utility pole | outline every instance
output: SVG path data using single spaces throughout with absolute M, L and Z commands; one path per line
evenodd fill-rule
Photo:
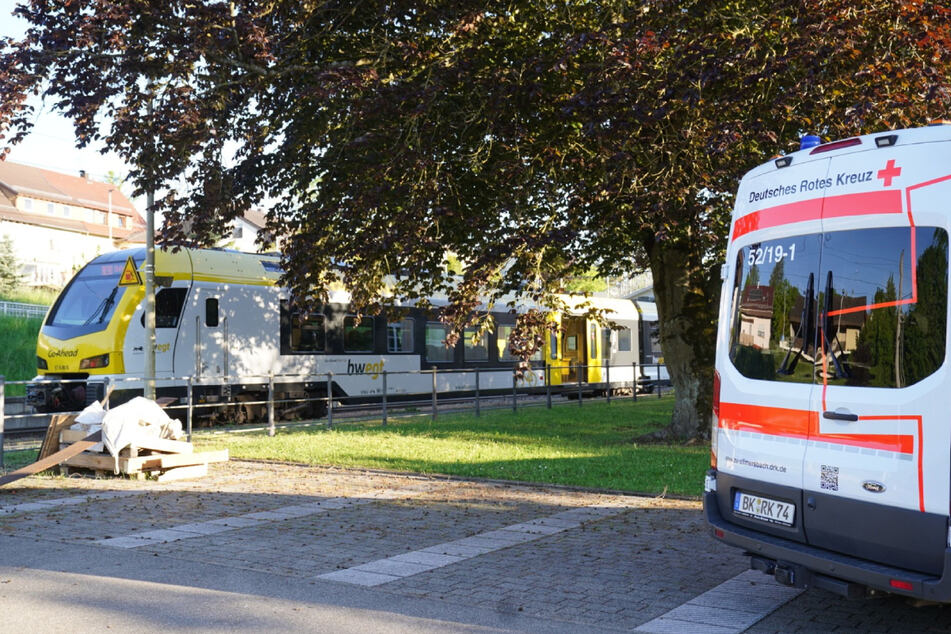
M 145 296 L 145 334 L 146 338 L 145 353 L 145 385 L 144 396 L 149 399 L 155 400 L 155 352 L 156 341 L 155 330 L 155 295 L 154 284 L 155 262 L 155 250 L 154 237 L 155 233 L 154 210 L 155 195 L 154 190 L 154 149 L 153 145 L 153 156 L 149 158 L 151 164 L 147 172 L 149 180 L 147 196 L 146 225 Z M 149 123 L 152 121 L 152 103 L 150 99 L 148 106 Z
M 147 197 L 146 224 L 146 251 L 145 274 L 145 333 L 146 337 L 145 356 L 145 391 L 144 396 L 149 399 L 155 400 L 155 348 L 156 344 L 155 329 L 155 298 L 154 285 L 155 255 L 154 235 L 155 231 L 154 222 L 154 191 L 151 184 Z

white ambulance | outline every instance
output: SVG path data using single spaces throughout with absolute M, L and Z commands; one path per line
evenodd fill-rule
M 948 238 L 951 227 L 951 124 L 866 135 L 828 143 L 806 136 L 802 149 L 754 168 L 742 180 L 738 191 L 724 270 L 717 345 L 711 468 L 706 478 L 703 508 L 716 538 L 747 551 L 752 565 L 790 586 L 824 588 L 853 598 L 886 591 L 936 601 L 951 601 L 951 374 L 948 370 Z

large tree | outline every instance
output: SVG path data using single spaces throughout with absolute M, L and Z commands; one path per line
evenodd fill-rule
M 444 290 L 452 300 L 442 315 L 459 332 L 480 301 L 515 293 L 542 306 L 555 306 L 563 281 L 595 269 L 603 276 L 650 268 L 661 319 L 661 342 L 678 398 L 670 432 L 685 438 L 707 433 L 721 259 L 728 228 L 732 193 L 742 172 L 791 144 L 805 130 L 837 137 L 921 122 L 948 111 L 949 17 L 946 9 L 920 1 L 874 0 L 858 7 L 842 0 L 765 1 L 511 2 L 426 0 L 422 2 L 181 1 L 31 0 L 19 12 L 33 24 L 22 42 L 6 42 L 0 62 L 0 131 L 14 143 L 31 127 L 26 95 L 37 90 L 74 121 L 81 144 L 100 137 L 135 166 L 131 177 L 140 191 L 186 182 L 160 199 L 166 241 L 180 244 L 216 235 L 242 210 L 268 198 L 270 233 L 284 236 L 285 281 L 297 295 L 319 301 L 341 276 L 358 306 L 371 307 L 391 296 L 420 297 Z M 522 315 L 515 342 L 527 355 L 541 339 L 529 333 L 548 324 L 541 310 Z M 448 254 L 463 266 L 461 281 L 452 277 L 445 263 Z

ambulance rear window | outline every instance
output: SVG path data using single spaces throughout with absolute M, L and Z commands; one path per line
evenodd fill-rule
M 736 368 L 748 378 L 774 381 L 899 388 L 911 385 L 934 373 L 944 361 L 948 286 L 948 235 L 942 228 L 905 226 L 809 234 L 751 244 L 738 250 L 732 301 L 730 356 Z

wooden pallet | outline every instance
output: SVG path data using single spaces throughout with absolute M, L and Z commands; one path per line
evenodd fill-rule
M 108 453 L 86 451 L 70 457 L 61 463 L 61 471 L 67 473 L 72 469 L 81 469 L 93 471 L 100 475 L 114 474 L 117 467 L 119 473 L 133 477 L 142 478 L 148 475 L 160 481 L 199 477 L 207 475 L 208 464 L 228 461 L 228 450 L 196 452 L 190 443 L 158 438 L 141 438 L 134 445 L 120 451 L 118 460 Z M 85 438 L 87 431 L 67 429 L 59 433 L 61 445 L 67 446 Z

